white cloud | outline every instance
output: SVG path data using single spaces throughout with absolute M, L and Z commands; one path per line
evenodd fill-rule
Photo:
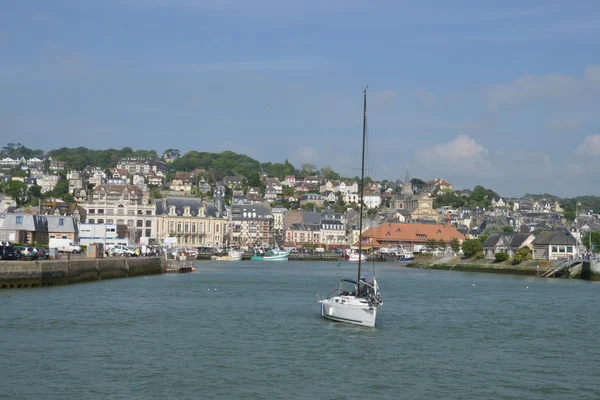
M 451 170 L 458 173 L 480 173 L 485 171 L 490 163 L 484 157 L 490 152 L 487 148 L 479 144 L 473 139 L 466 135 L 459 135 L 454 139 L 447 143 L 437 145 L 430 148 L 417 150 L 417 160 L 422 164 L 432 168 L 446 171 Z
M 584 138 L 583 142 L 579 145 L 577 149 L 577 153 L 582 155 L 589 156 L 596 156 L 600 155 L 600 133 L 595 135 L 591 135 Z

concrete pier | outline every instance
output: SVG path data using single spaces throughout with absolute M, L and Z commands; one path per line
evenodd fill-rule
M 0 288 L 15 288 L 48 286 L 77 283 L 108 279 L 130 277 L 165 273 L 165 266 L 161 259 L 156 257 L 142 258 L 116 258 L 94 259 L 58 260 L 28 261 L 0 261 Z
M 582 263 L 581 275 L 581 279 L 595 281 L 600 281 L 600 261 L 596 260 L 589 260 Z

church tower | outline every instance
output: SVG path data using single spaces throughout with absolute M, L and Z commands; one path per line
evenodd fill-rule
M 414 189 L 412 184 L 410 180 L 409 171 L 409 165 L 407 165 L 406 168 L 406 175 L 405 180 L 403 183 L 402 189 L 402 193 L 405 197 L 414 194 Z

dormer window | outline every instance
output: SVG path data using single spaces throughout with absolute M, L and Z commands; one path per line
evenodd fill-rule
M 176 215 L 176 207 L 174 206 L 170 206 L 169 210 L 169 214 L 172 215 Z
M 184 215 L 189 216 L 190 214 L 190 207 L 185 207 L 184 210 Z

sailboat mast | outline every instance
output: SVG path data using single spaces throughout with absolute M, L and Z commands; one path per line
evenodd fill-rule
M 359 232 L 358 266 L 357 283 L 357 292 L 356 296 L 358 297 L 360 292 L 361 266 L 362 258 L 362 234 L 363 212 L 364 179 L 365 158 L 366 136 L 367 108 L 367 94 L 368 84 L 363 93 L 364 110 L 363 115 L 363 126 L 362 149 L 361 174 L 360 187 L 360 197 Z

